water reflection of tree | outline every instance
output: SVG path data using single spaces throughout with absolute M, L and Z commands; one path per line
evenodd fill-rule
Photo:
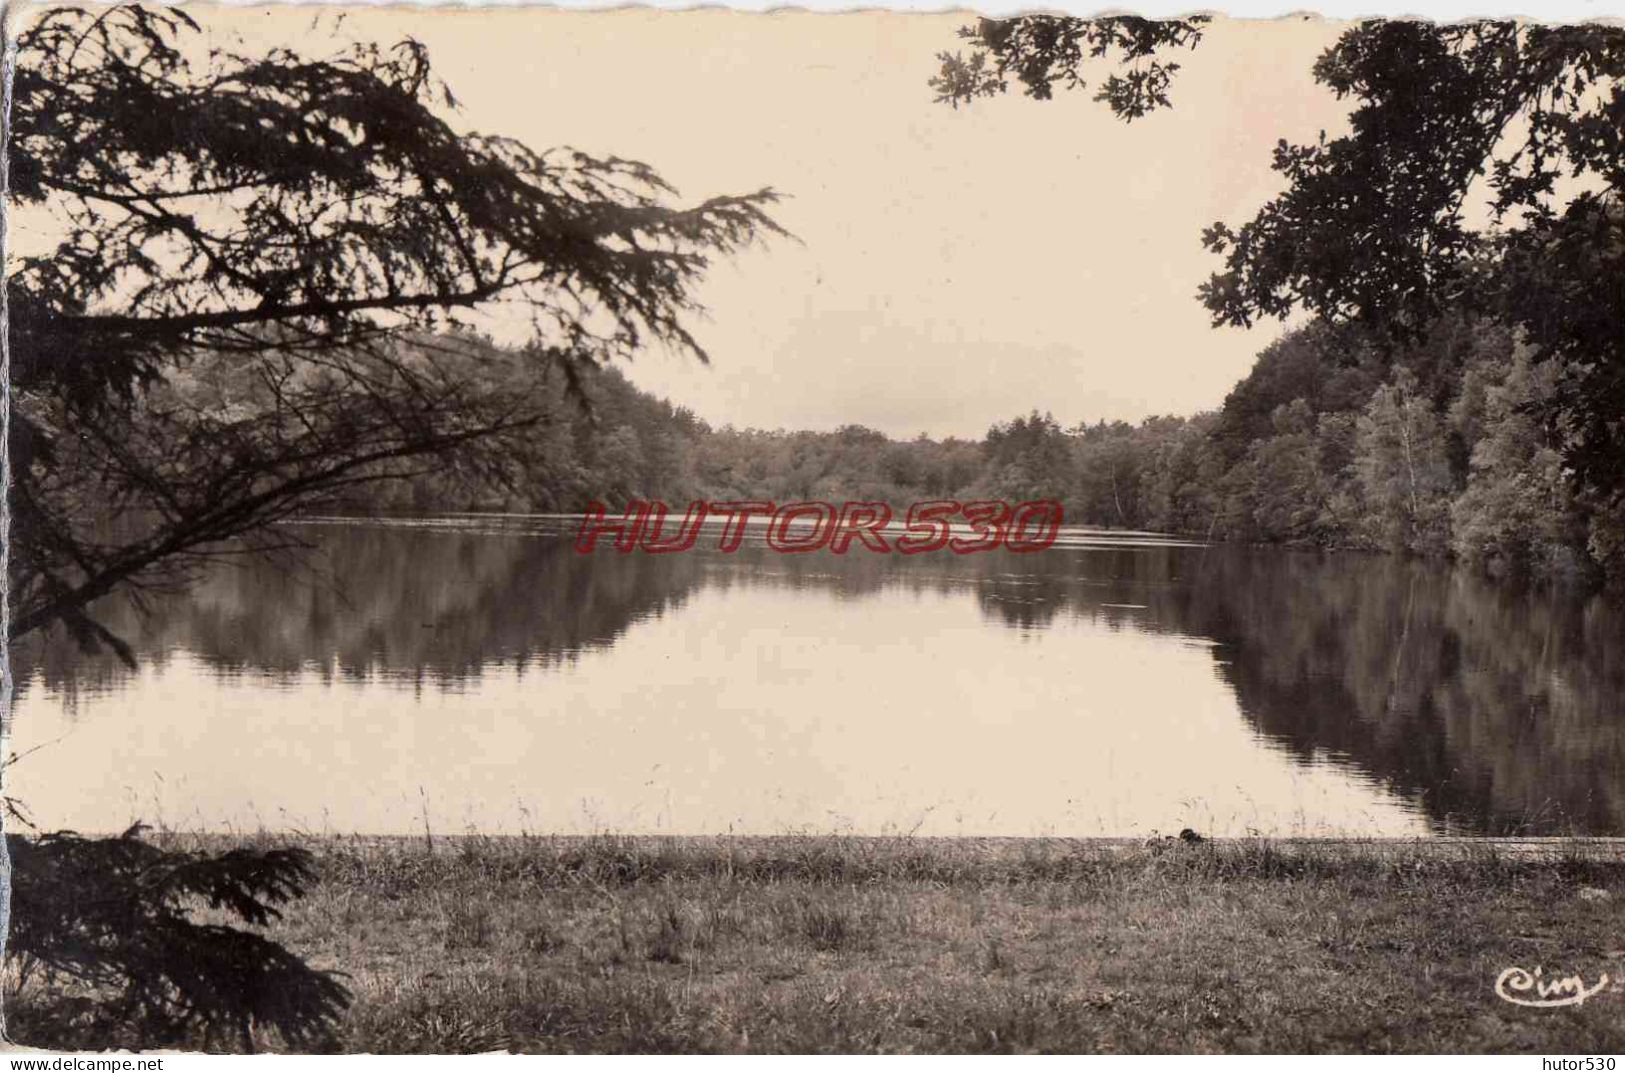
M 1625 616 L 1601 599 L 1482 583 L 1471 574 L 1392 558 L 1237 548 L 1058 548 L 1040 555 L 783 556 L 749 545 L 737 555 L 578 555 L 558 537 L 336 527 L 319 535 L 324 585 L 261 564 L 218 570 L 193 591 L 154 606 L 146 620 L 113 623 L 141 641 L 142 659 L 161 664 L 167 652 L 184 648 L 224 675 L 355 679 L 378 674 L 454 689 L 492 665 L 545 666 L 612 642 L 633 624 L 680 606 L 699 590 L 754 586 L 798 588 L 855 600 L 881 593 L 964 593 L 993 621 L 1026 631 L 1069 620 L 1213 642 L 1217 670 L 1259 734 L 1303 763 L 1326 758 L 1361 771 L 1420 803 L 1435 822 L 1477 830 L 1625 832 L 1625 724 L 1612 706 L 1625 692 Z M 53 641 L 17 653 L 20 680 L 34 672 L 54 691 L 113 687 L 127 671 Z
M 289 682 L 312 672 L 324 680 L 359 680 L 375 673 L 453 688 L 493 665 L 536 666 L 574 659 L 583 649 L 609 644 L 630 624 L 682 603 L 701 575 L 693 557 L 606 557 L 591 560 L 573 553 L 564 541 L 526 536 L 336 527 L 319 534 L 319 552 L 294 569 L 258 561 L 217 568 L 185 594 L 155 602 L 143 613 L 117 602 L 100 613 L 135 638 L 141 663 L 163 668 L 171 652 L 182 648 L 225 676 L 247 673 Z M 46 687 L 63 694 L 112 686 L 130 673 L 110 659 L 82 655 L 64 638 L 52 635 L 42 643 L 17 646 L 18 680 L 26 685 L 33 675 Z
M 1074 567 L 1050 556 L 1022 586 L 995 584 L 982 598 L 990 612 L 1014 627 L 1041 628 L 1061 613 L 1217 641 L 1215 657 L 1245 716 L 1263 735 L 1304 763 L 1321 758 L 1350 764 L 1420 803 L 1435 823 L 1483 833 L 1625 833 L 1625 725 L 1616 704 L 1625 691 L 1625 615 L 1602 598 L 1560 589 L 1530 590 L 1485 582 L 1472 573 L 1394 558 L 1237 548 L 1193 549 L 1100 552 Z M 1144 611 L 1110 604 L 1145 604 Z
M 1602 601 L 1559 592 L 1526 592 L 1484 583 L 1470 574 L 1392 559 L 1245 552 L 1215 557 L 1192 577 L 1190 627 L 1224 643 L 1226 679 L 1234 686 L 1244 714 L 1265 734 L 1300 757 L 1342 757 L 1422 803 L 1433 820 L 1487 833 L 1514 832 L 1625 832 L 1625 725 L 1612 705 L 1625 691 L 1625 661 L 1620 660 L 1621 616 Z

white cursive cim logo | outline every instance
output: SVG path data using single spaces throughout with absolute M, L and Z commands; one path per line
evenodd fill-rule
M 1503 1000 L 1520 1006 L 1546 1008 L 1577 1006 L 1604 989 L 1609 982 L 1608 974 L 1602 974 L 1595 985 L 1587 988 L 1580 976 L 1574 975 L 1547 980 L 1543 978 L 1542 968 L 1538 966 L 1531 972 L 1520 967 L 1507 968 L 1500 973 L 1494 985 L 1495 993 Z

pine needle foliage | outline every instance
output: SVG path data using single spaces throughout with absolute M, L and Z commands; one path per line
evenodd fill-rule
M 200 853 L 169 850 L 145 841 L 139 824 L 116 837 L 88 838 L 68 831 L 33 837 L 8 836 L 14 866 L 12 922 L 8 953 L 29 972 L 37 970 L 81 983 L 94 998 L 73 1003 L 101 1026 L 116 1025 L 138 1046 L 187 1045 L 254 1050 L 254 1030 L 275 1030 L 289 1046 L 304 1049 L 330 1044 L 336 1021 L 349 1004 L 350 994 L 334 973 L 314 969 L 278 943 L 245 928 L 193 919 L 201 907 L 220 911 L 254 928 L 279 919 L 280 907 L 304 895 L 315 879 L 309 852 L 295 848 Z

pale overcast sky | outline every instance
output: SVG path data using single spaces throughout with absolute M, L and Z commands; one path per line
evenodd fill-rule
M 501 129 L 535 146 L 559 143 L 646 160 L 692 198 L 771 185 L 791 196 L 778 216 L 803 244 L 779 242 L 719 268 L 702 292 L 712 315 L 699 334 L 714 360 L 710 367 L 652 352 L 628 370 L 636 382 L 722 424 L 825 429 L 855 421 L 895 435 L 980 435 L 988 425 L 1037 407 L 1071 423 L 1214 408 L 1279 328 L 1215 331 L 1194 294 L 1217 261 L 1200 248 L 1199 231 L 1217 218 L 1240 223 L 1281 186 L 1268 164 L 1274 142 L 1338 130 L 1347 109 L 1310 79 L 1311 62 L 1339 31 L 1335 23 L 1246 21 L 1216 24 L 1179 73 L 1172 110 L 1126 125 L 1080 92 L 1039 103 L 1014 95 L 955 111 L 931 100 L 936 51 L 954 47 L 963 16 L 519 11 L 413 14 L 396 9 L 386 21 L 412 19 L 411 32 L 427 43 L 475 129 Z
M 957 111 L 934 103 L 927 82 L 967 15 L 946 15 L 425 9 L 351 9 L 338 37 L 419 38 L 462 103 L 461 126 L 515 137 L 538 149 L 561 144 L 650 162 L 690 200 L 772 186 L 789 196 L 776 215 L 801 243 L 778 241 L 717 267 L 701 293 L 712 314 L 696 331 L 713 358 L 711 367 L 653 351 L 626 369 L 634 381 L 720 425 L 825 429 L 856 422 L 891 433 L 978 436 L 991 424 L 1038 407 L 1066 423 L 1212 409 L 1280 329 L 1213 330 L 1194 293 L 1218 261 L 1200 248 L 1199 231 L 1214 220 L 1241 223 L 1281 186 L 1268 164 L 1273 143 L 1338 132 L 1348 108 L 1310 80 L 1310 66 L 1341 24 L 1306 20 L 1216 22 L 1173 84 L 1174 109 L 1125 125 L 1081 92 L 1038 103 L 1014 94 Z M 252 44 L 308 32 L 313 11 L 194 8 L 205 23 L 235 26 Z M 330 24 L 302 45 L 319 54 L 336 43 Z

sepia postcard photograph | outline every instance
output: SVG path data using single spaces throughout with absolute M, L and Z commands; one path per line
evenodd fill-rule
M 192 1054 L 1527 1054 L 1544 1069 L 1608 1072 L 1625 1049 L 1625 22 L 1028 12 L 74 3 L 13 5 L 4 14 L 4 654 L 0 658 L 0 1031 L 13 1069 L 24 1052 Z

